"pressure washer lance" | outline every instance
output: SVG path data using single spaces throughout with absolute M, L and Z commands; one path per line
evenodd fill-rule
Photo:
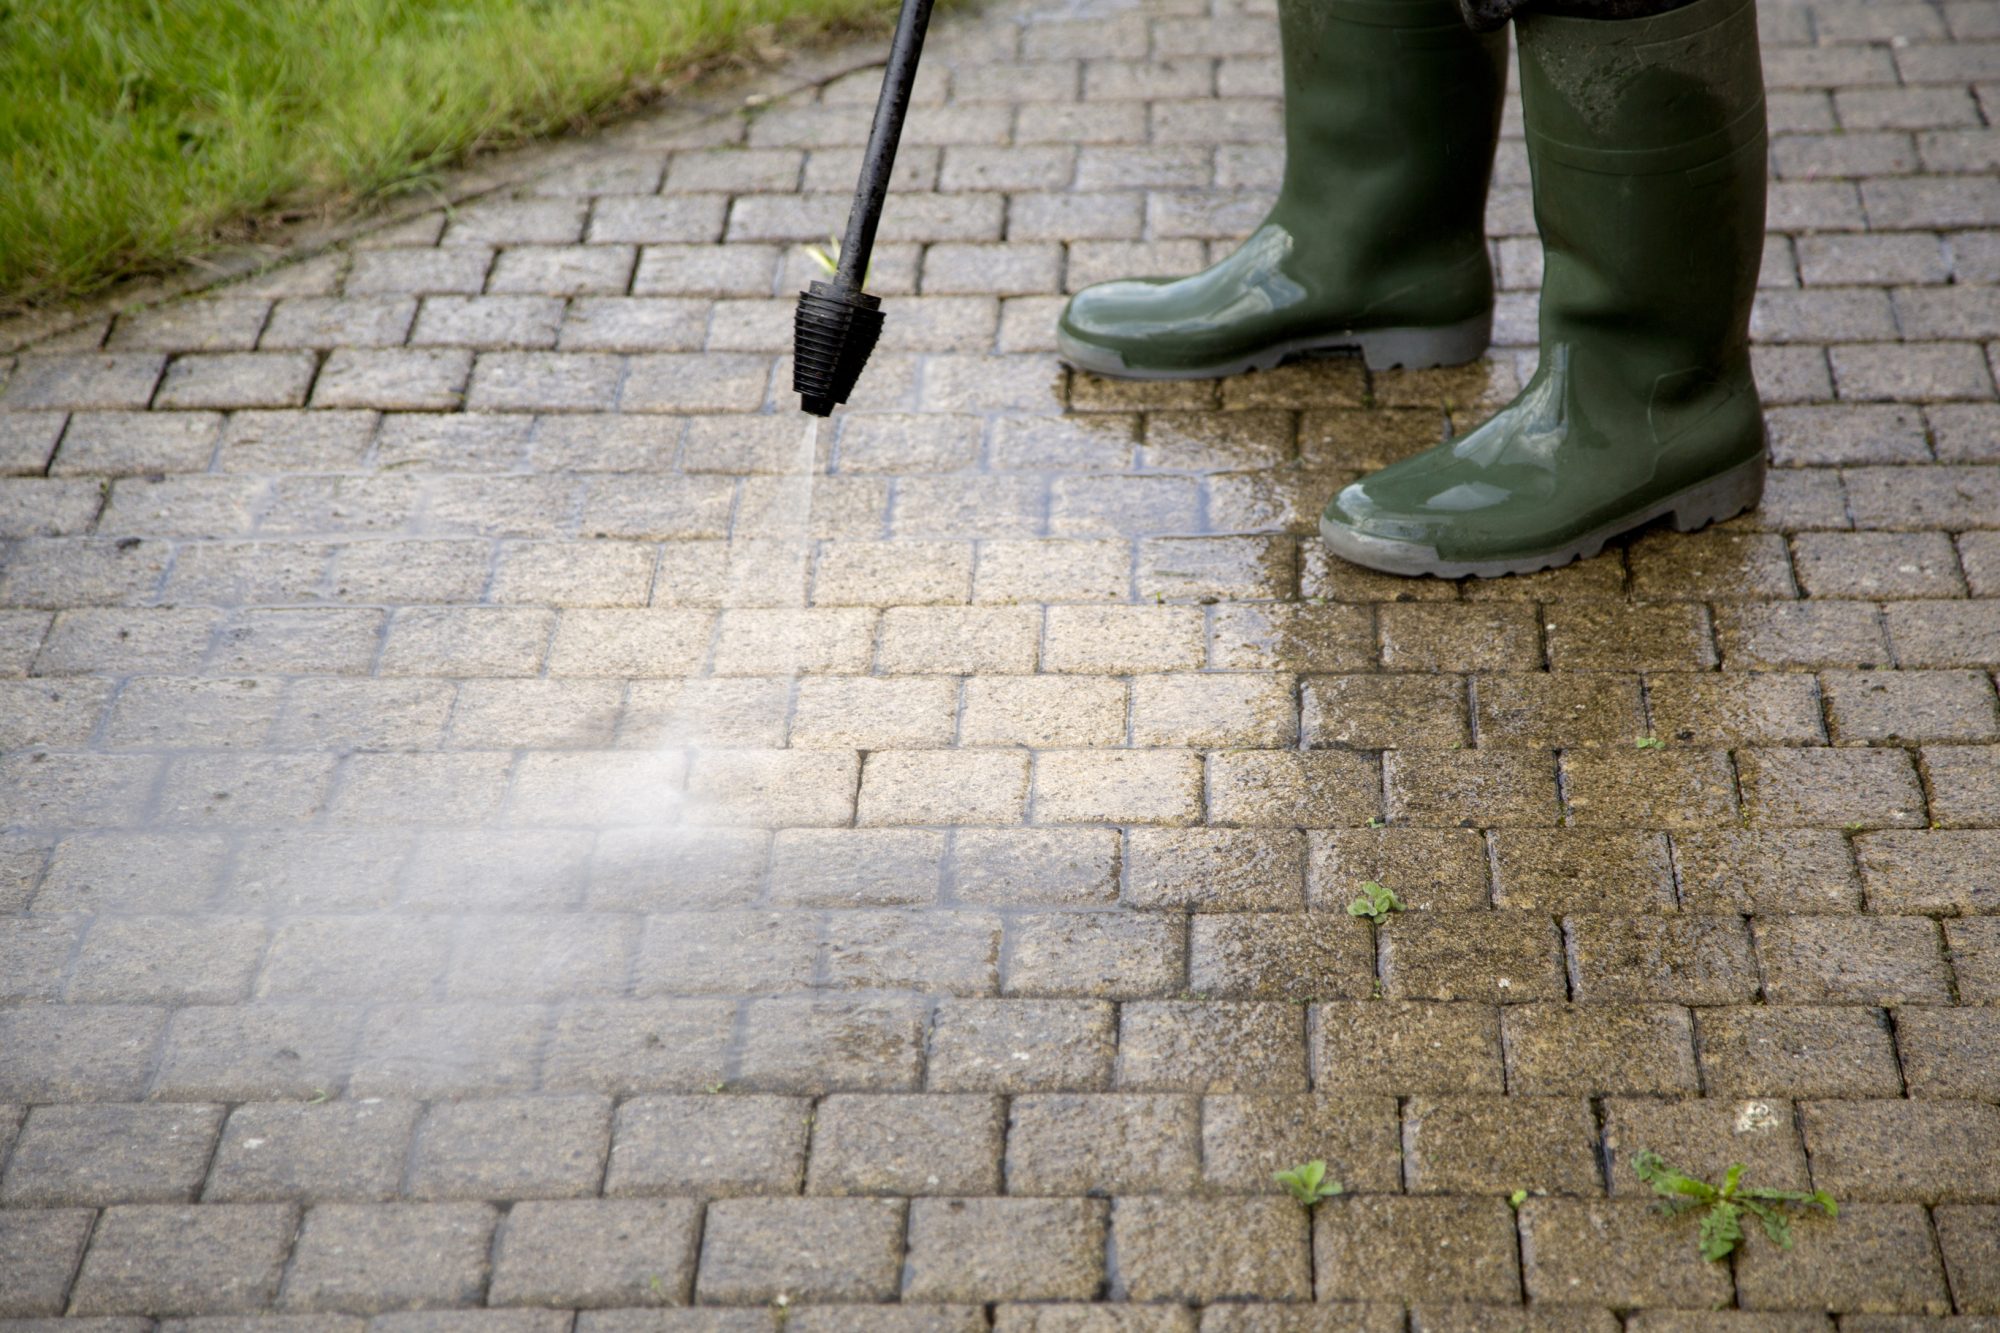
M 934 0 L 903 0 L 835 272 L 830 281 L 813 281 L 799 299 L 795 314 L 794 385 L 804 411 L 824 418 L 850 395 L 879 336 L 883 321 L 880 299 L 862 290 Z

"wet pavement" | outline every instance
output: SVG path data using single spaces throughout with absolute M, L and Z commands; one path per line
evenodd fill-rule
M 1990 340 L 2000 336 L 2000 12 L 1991 1 L 1765 6 L 1775 170 L 1757 349 L 1777 465 L 1761 512 L 1694 537 L 1648 532 L 1570 570 L 1488 583 L 1402 582 L 1332 562 L 1311 536 L 1316 508 L 1345 480 L 1480 419 L 1529 373 L 1537 266 L 1520 139 L 1503 143 L 1493 203 L 1503 347 L 1462 371 L 1376 374 L 1333 360 L 1217 383 L 1133 385 L 1067 375 L 1051 354 L 1060 293 L 1105 276 L 1191 267 L 1255 223 L 1281 161 L 1269 6 L 1162 0 L 1141 6 L 1004 4 L 938 21 L 873 269 L 890 323 L 850 412 L 806 440 L 787 392 L 791 298 L 844 209 L 878 76 L 856 73 L 707 121 L 667 113 L 543 156 L 519 186 L 170 306 L 98 320 L 0 361 L 0 1264 L 0 1317 L 67 1317 L 62 1333 L 362 1333 L 675 1333 L 692 1330 L 1320 1333 L 1331 1330 L 1991 1329 L 2000 1298 L 2000 436 Z M 1702 1263 L 1692 1221 L 1652 1213 L 1632 1160 L 1647 1149 L 1702 1175 L 1836 1195 L 1839 1221 L 1800 1218 L 1789 1255 L 1754 1234 L 1732 1262 Z M 1270 1173 L 1316 1157 L 1346 1189 L 1308 1216 Z M 1346 910 L 1369 879 L 1405 903 L 1378 927 Z

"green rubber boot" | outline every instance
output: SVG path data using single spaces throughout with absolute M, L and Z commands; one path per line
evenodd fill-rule
M 1753 0 L 1698 0 L 1661 16 L 1613 21 L 1531 15 L 1516 21 L 1535 208 L 1545 256 L 1538 370 L 1521 393 L 1484 426 L 1349 485 L 1325 508 L 1320 531 L 1335 554 L 1382 572 L 1457 577 L 1529 572 L 1593 555 L 1611 538 L 1664 516 L 1685 532 L 1754 507 L 1762 492 L 1766 433 L 1749 360 L 1748 323 L 1761 259 L 1765 208 L 1765 117 Z
M 1467 31 L 1453 0 L 1278 0 L 1283 56 L 1286 159 L 1279 199 L 1249 240 L 1221 262 L 1191 277 L 1123 279 L 1091 286 L 1073 296 L 1058 324 L 1059 351 L 1076 368 L 1119 377 L 1171 379 L 1215 377 L 1272 367 L 1291 355 L 1330 349 L 1360 350 L 1372 367 L 1456 365 L 1481 356 L 1490 340 L 1493 289 L 1482 219 L 1506 79 L 1506 35 Z

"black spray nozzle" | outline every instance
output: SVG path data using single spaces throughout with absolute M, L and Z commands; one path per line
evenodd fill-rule
M 853 389 L 878 338 L 883 321 L 879 298 L 857 290 L 843 289 L 834 283 L 813 281 L 808 291 L 801 293 L 795 315 L 793 383 L 804 411 L 817 416 L 829 416 L 835 406 L 845 402 Z
M 862 291 L 900 135 L 909 103 L 933 0 L 903 0 L 835 272 L 830 281 L 815 281 L 800 296 L 795 316 L 794 387 L 806 412 L 825 417 L 852 392 L 884 322 L 879 299 Z

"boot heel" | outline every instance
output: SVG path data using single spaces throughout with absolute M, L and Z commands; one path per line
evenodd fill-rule
M 1760 500 L 1764 484 L 1766 465 L 1765 456 L 1760 455 L 1683 492 L 1676 501 L 1671 513 L 1671 524 L 1677 532 L 1689 533 L 1740 514 L 1754 507 Z
M 1387 329 L 1357 334 L 1355 339 L 1370 372 L 1398 368 L 1415 370 L 1464 364 L 1476 360 L 1486 352 L 1491 340 L 1492 314 L 1490 309 L 1480 315 L 1453 325 L 1436 328 Z

